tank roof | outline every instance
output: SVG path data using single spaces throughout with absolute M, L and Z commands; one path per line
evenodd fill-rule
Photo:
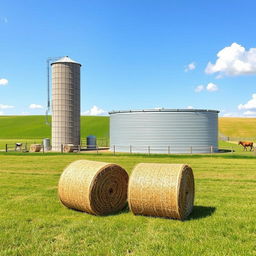
M 65 56 L 59 59 L 60 60 L 55 61 L 52 63 L 50 64 L 52 65 L 58 63 L 70 63 L 79 64 L 81 67 L 81 64 L 73 60 L 69 57 L 67 56 Z
M 170 109 L 160 108 L 158 109 L 152 109 L 136 110 L 128 110 L 112 111 L 108 113 L 110 114 L 125 113 L 142 112 L 210 112 L 219 113 L 219 111 L 217 110 L 198 109 Z

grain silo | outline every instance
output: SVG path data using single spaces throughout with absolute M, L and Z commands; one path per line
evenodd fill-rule
M 81 64 L 74 61 L 70 58 L 66 56 L 56 61 L 51 64 L 52 68 L 52 151 L 61 151 L 61 145 L 68 144 L 80 145 L 80 70 Z
M 110 149 L 113 151 L 122 152 L 155 153 L 203 153 L 218 152 L 218 115 L 219 111 L 213 110 L 189 109 L 151 109 L 153 110 L 116 111 L 110 112 Z

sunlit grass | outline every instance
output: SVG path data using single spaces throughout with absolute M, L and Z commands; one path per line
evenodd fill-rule
M 219 120 L 219 129 L 222 134 L 226 136 L 235 137 L 256 138 L 256 133 L 255 129 L 256 125 L 256 118 L 240 118 L 224 117 L 220 117 Z
M 256 158 L 252 155 L 248 156 L 227 154 L 219 155 L 172 156 L 120 155 L 54 155 L 32 154 L 22 155 L 18 154 L 12 155 L 1 153 L 0 161 L 0 255 L 146 255 L 256 255 L 256 226 L 255 222 L 256 212 L 255 196 L 256 192 Z M 194 171 L 196 186 L 196 193 L 195 208 L 189 220 L 184 222 L 166 219 L 133 216 L 126 208 L 121 212 L 111 216 L 98 217 L 67 209 L 59 201 L 57 195 L 57 187 L 59 176 L 65 166 L 76 159 L 89 159 L 116 163 L 121 165 L 130 173 L 133 167 L 140 162 L 183 163 L 187 163 L 191 165 Z
M 44 138 L 50 138 L 51 134 L 51 127 L 45 123 L 45 116 L 0 116 L 0 139 L 12 139 L 19 140 L 32 139 L 41 140 Z M 108 137 L 109 131 L 109 117 L 103 116 L 81 116 L 81 137 L 84 138 L 89 135 L 94 135 L 99 138 Z

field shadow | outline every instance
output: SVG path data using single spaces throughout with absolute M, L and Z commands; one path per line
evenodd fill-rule
M 105 217 L 109 216 L 113 216 L 122 214 L 127 213 L 130 211 L 129 208 L 128 204 L 127 202 L 125 206 L 122 210 L 115 212 L 111 213 L 103 216 L 105 216 Z
M 187 220 L 199 219 L 208 217 L 210 216 L 215 212 L 216 208 L 217 207 L 201 206 L 194 206 L 193 209 L 192 213 L 190 215 Z
M 189 221 L 197 219 L 205 218 L 210 216 L 215 212 L 216 208 L 217 207 L 201 206 L 194 206 L 193 209 L 192 213 L 188 216 L 188 218 L 183 221 Z M 123 209 L 119 211 L 104 215 L 101 215 L 101 217 L 105 217 L 114 216 L 122 214 L 129 213 L 130 211 L 128 204 L 128 202 Z M 169 217 L 168 217 L 146 216 L 149 217 L 156 218 L 169 219 L 173 219 Z M 70 210 L 83 213 L 88 214 L 88 213 L 75 209 L 70 209 Z
M 122 210 L 114 212 L 107 214 L 100 215 L 99 216 L 104 217 L 119 215 L 124 213 L 128 213 L 130 211 L 128 205 L 128 203 L 126 203 L 126 204 Z M 82 213 L 87 215 L 88 214 L 94 216 L 98 216 L 98 215 L 96 215 L 80 210 L 73 208 L 69 208 L 67 207 L 69 210 Z
M 221 147 L 218 151 L 218 153 L 226 153 L 235 152 L 235 150 L 227 149 L 221 149 Z

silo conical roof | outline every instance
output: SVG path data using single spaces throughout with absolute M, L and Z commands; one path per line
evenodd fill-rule
M 50 64 L 52 65 L 58 63 L 72 63 L 79 64 L 81 67 L 81 64 L 73 60 L 69 57 L 67 56 L 65 56 L 52 63 Z

